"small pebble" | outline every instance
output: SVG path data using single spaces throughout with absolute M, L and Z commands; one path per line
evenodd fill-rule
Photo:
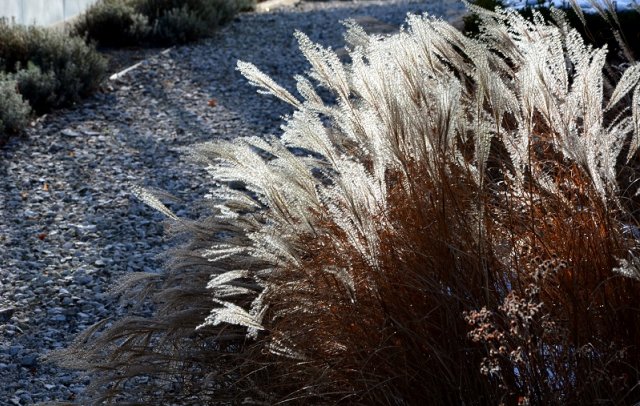
M 10 321 L 15 311 L 15 308 L 11 307 L 7 308 L 1 308 L 0 311 L 0 323 L 5 323 Z

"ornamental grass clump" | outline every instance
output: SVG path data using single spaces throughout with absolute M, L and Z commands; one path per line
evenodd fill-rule
M 176 402 L 187 404 L 246 402 L 313 404 L 593 404 L 605 398 L 616 405 L 640 402 L 640 310 L 636 301 L 640 294 L 637 149 L 640 132 L 640 65 L 634 63 L 622 73 L 603 74 L 607 49 L 588 46 L 558 11 L 553 25 L 535 14 L 530 22 L 512 10 L 491 12 L 474 7 L 481 21 L 480 38 L 469 38 L 441 20 L 426 16 L 409 16 L 406 30 L 389 37 L 371 35 L 347 21 L 351 65 L 343 65 L 333 51 L 311 42 L 302 32 L 295 35 L 312 67 L 307 76 L 296 76 L 298 98 L 251 65 L 240 61 L 237 68 L 255 85 L 295 107 L 280 138 L 247 138 L 196 145 L 191 152 L 218 184 L 205 199 L 212 216 L 194 221 L 178 219 L 153 195 L 139 190 L 140 197 L 172 218 L 174 227 L 191 238 L 176 252 L 165 275 L 136 275 L 123 282 L 124 292 L 146 294 L 158 305 L 154 317 L 124 319 L 105 329 L 99 324 L 62 355 L 69 365 L 95 371 L 93 401 Z M 322 100 L 315 87 L 329 89 L 334 99 Z
M 607 58 L 609 62 L 620 64 L 628 60 L 636 60 L 640 53 L 640 32 L 637 28 L 640 23 L 640 9 L 628 8 L 618 9 L 615 2 L 600 2 L 596 0 L 587 0 L 591 12 L 584 12 L 582 7 L 576 0 L 571 0 L 564 4 L 563 10 L 566 14 L 566 21 L 578 31 L 587 43 L 595 47 L 608 46 Z M 532 11 L 536 10 L 536 15 L 541 16 L 547 21 L 553 21 L 554 8 L 543 1 L 535 4 L 526 3 L 518 12 L 526 18 L 531 19 L 533 15 Z M 464 17 L 464 32 L 471 37 L 479 32 L 478 16 L 472 13 Z M 493 11 L 498 7 L 505 8 L 503 2 L 499 0 L 475 0 L 471 2 L 476 6 Z

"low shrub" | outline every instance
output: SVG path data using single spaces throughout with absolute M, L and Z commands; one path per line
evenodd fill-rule
M 117 47 L 136 45 L 167 45 L 191 42 L 211 34 L 218 26 L 228 22 L 238 11 L 253 8 L 254 0 L 102 0 L 87 11 L 74 26 L 73 31 L 78 34 L 97 42 L 100 46 Z
M 26 101 L 27 100 L 33 110 L 37 112 L 46 112 L 57 104 L 57 95 L 56 76 L 53 71 L 44 72 L 36 65 L 29 63 L 27 69 L 19 69 L 13 76 L 16 81 L 18 91 Z
M 173 252 L 171 266 L 165 275 L 133 275 L 122 285 L 125 293 L 152 293 L 158 309 L 152 317 L 123 319 L 103 331 L 99 324 L 59 357 L 95 373 L 93 399 L 148 404 L 212 404 L 261 403 L 401 405 L 504 404 L 595 404 L 606 398 L 612 404 L 634 404 L 640 400 L 640 260 L 638 192 L 640 67 L 632 64 L 621 77 L 604 76 L 607 50 L 589 47 L 558 13 L 559 28 L 536 16 L 531 22 L 513 11 L 481 12 L 479 38 L 468 38 L 439 18 L 409 16 L 407 29 L 391 37 L 368 36 L 361 28 L 349 23 L 351 66 L 343 67 L 337 55 L 297 33 L 302 51 L 311 64 L 310 78 L 335 96 L 326 104 L 308 77 L 296 76 L 301 101 L 252 65 L 240 62 L 238 67 L 251 83 L 295 107 L 280 137 L 214 141 L 194 147 L 193 155 L 219 184 L 206 199 L 212 216 L 192 221 L 178 219 L 155 197 L 141 190 L 140 197 L 173 219 L 176 229 L 190 235 L 189 243 Z
M 202 19 L 198 13 L 190 9 L 186 6 L 170 9 L 157 18 L 153 30 L 154 42 L 170 44 L 175 43 L 185 43 L 194 41 L 205 36 L 211 32 L 211 28 L 208 24 L 206 20 Z
M 31 96 L 37 112 L 41 113 L 53 108 L 70 105 L 97 90 L 106 73 L 106 61 L 93 47 L 88 45 L 82 38 L 70 36 L 63 32 L 34 26 L 28 27 L 12 24 L 4 20 L 0 20 L 0 71 L 15 73 L 23 67 L 33 66 L 28 72 L 18 74 L 24 89 L 29 93 L 23 95 L 31 102 Z M 43 94 L 49 89 L 53 89 L 52 97 L 48 99 L 49 104 L 45 105 Z M 33 87 L 40 84 L 46 87 L 38 90 Z
M 72 29 L 74 34 L 87 37 L 101 46 L 108 47 L 119 47 L 136 45 L 146 40 L 151 31 L 148 18 L 144 15 L 137 12 L 131 2 L 126 0 L 109 0 L 99 2 L 90 7 L 86 12 L 81 15 L 75 23 Z
M 165 45 L 189 42 L 208 36 L 216 29 L 229 21 L 239 12 L 241 7 L 246 7 L 247 1 L 227 0 L 133 0 L 137 10 L 148 17 L 152 28 L 151 42 Z
M 18 133 L 27 125 L 30 112 L 29 104 L 24 100 L 18 91 L 16 80 L 9 76 L 0 72 L 0 144 L 4 143 L 10 135 Z
M 183 8 L 190 10 L 193 14 L 203 21 L 212 24 L 212 29 L 220 24 L 228 22 L 239 11 L 241 7 L 246 7 L 246 0 L 143 0 L 131 0 L 135 5 L 136 10 L 149 17 L 151 25 L 155 25 L 157 21 L 161 19 L 163 15 L 170 11 Z
M 231 9 L 236 9 L 239 11 L 243 12 L 255 10 L 257 2 L 259 1 L 255 0 L 234 0 L 234 7 Z

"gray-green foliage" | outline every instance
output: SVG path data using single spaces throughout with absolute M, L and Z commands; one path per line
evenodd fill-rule
M 129 0 L 135 5 L 136 10 L 149 17 L 151 24 L 168 12 L 176 9 L 185 8 L 192 11 L 195 16 L 202 20 L 215 25 L 226 22 L 242 8 L 247 6 L 247 0 L 236 0 Z
M 163 45 L 190 42 L 209 35 L 214 29 L 230 20 L 238 11 L 252 8 L 255 0 L 102 0 L 87 11 L 78 21 L 74 27 L 74 32 L 87 37 L 103 46 L 115 47 L 142 44 Z
M 0 72 L 0 141 L 5 140 L 10 134 L 14 134 L 19 132 L 26 126 L 30 112 L 29 104 L 24 100 L 18 92 L 16 80 Z
M 56 74 L 52 71 L 43 72 L 36 64 L 29 63 L 26 69 L 19 69 L 16 73 L 12 75 L 17 84 L 17 89 L 24 99 L 28 101 L 33 110 L 40 112 L 46 111 L 56 104 L 57 95 L 56 94 Z
M 24 67 L 35 66 L 40 72 L 39 74 L 33 67 L 29 73 L 18 75 L 23 79 L 24 83 L 30 86 L 41 84 L 47 89 L 53 89 L 52 97 L 46 106 L 42 104 L 44 89 L 32 89 L 24 96 L 31 102 L 30 97 L 34 97 L 33 101 L 37 111 L 42 112 L 52 108 L 70 105 L 95 91 L 102 81 L 106 73 L 106 61 L 94 48 L 86 43 L 83 38 L 72 36 L 60 31 L 32 26 L 28 27 L 12 24 L 4 20 L 0 20 L 0 71 L 14 73 Z
M 256 0 L 236 0 L 235 3 L 237 8 L 241 11 L 250 11 L 255 9 L 256 5 Z
M 123 0 L 111 0 L 107 1 L 101 1 L 97 3 L 90 8 L 78 19 L 73 28 L 74 33 L 88 37 L 102 46 L 123 46 L 134 45 L 146 39 L 151 31 L 148 18 L 144 15 L 136 11 L 131 1 Z
M 58 107 L 70 105 L 91 94 L 98 88 L 105 76 L 107 67 L 106 61 L 93 47 L 88 45 L 82 38 L 70 36 L 64 33 L 46 29 L 39 38 L 33 37 L 30 42 L 32 51 L 28 60 L 39 67 L 43 71 L 50 71 L 56 76 L 54 85 L 56 97 L 52 107 Z
M 187 5 L 177 8 L 172 8 L 161 15 L 156 21 L 152 30 L 155 40 L 162 43 L 184 43 L 196 40 L 203 37 L 210 31 L 210 27 L 207 21 L 201 18 L 196 11 L 189 9 Z

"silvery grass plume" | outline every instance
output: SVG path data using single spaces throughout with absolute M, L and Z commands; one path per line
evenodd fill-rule
M 624 403 L 638 400 L 640 317 L 636 303 L 639 292 L 636 229 L 636 173 L 621 181 L 619 171 L 636 161 L 640 123 L 640 71 L 635 63 L 619 78 L 603 77 L 606 49 L 591 49 L 556 11 L 556 24 L 545 23 L 538 14 L 530 22 L 511 10 L 492 12 L 473 8 L 482 18 L 481 38 L 468 38 L 445 22 L 429 16 L 408 16 L 407 27 L 393 36 L 370 36 L 352 22 L 347 22 L 351 64 L 343 64 L 332 50 L 313 43 L 302 32 L 295 35 L 312 68 L 296 78 L 299 99 L 249 63 L 237 64 L 250 83 L 295 107 L 279 138 L 251 138 L 204 143 L 191 151 L 220 185 L 206 199 L 213 216 L 193 222 L 179 221 L 180 227 L 191 236 L 190 243 L 177 253 L 168 273 L 149 282 L 158 308 L 155 317 L 124 319 L 102 333 L 91 331 L 67 352 L 101 375 L 95 400 L 172 401 L 182 403 L 267 402 L 377 404 L 409 404 L 582 403 L 604 398 Z M 324 101 L 315 88 L 327 88 L 334 98 Z M 618 83 L 606 96 L 603 82 Z M 155 198 L 148 199 L 152 206 L 167 209 Z

